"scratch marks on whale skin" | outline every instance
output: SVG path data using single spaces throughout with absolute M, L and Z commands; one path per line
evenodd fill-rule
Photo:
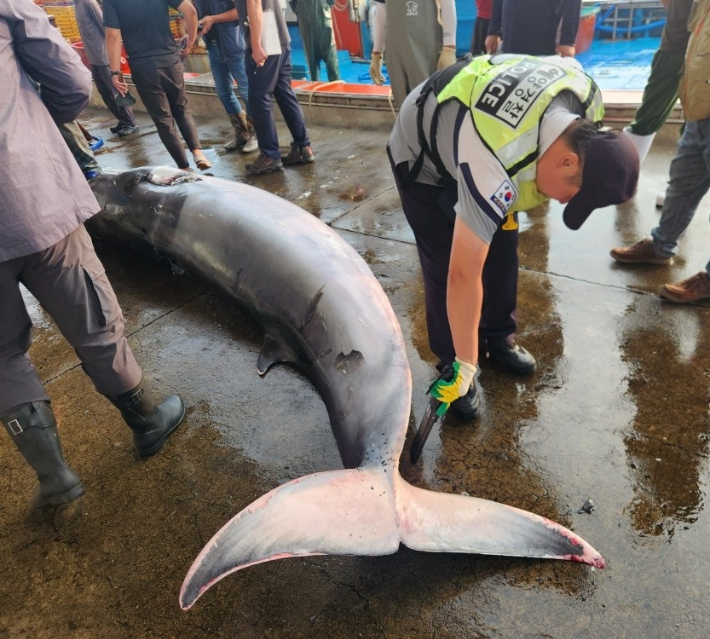
M 315 314 L 321 299 L 323 295 L 324 286 L 322 286 L 313 296 L 310 300 L 306 309 L 303 321 L 298 330 L 303 331 L 308 324 L 313 318 Z
M 364 363 L 365 359 L 362 353 L 357 350 L 352 350 L 346 354 L 341 352 L 336 356 L 334 364 L 335 369 L 347 375 L 355 372 Z M 299 329 L 302 333 L 315 316 L 324 293 L 324 285 L 311 297 L 306 310 L 303 321 Z M 320 314 L 320 321 L 323 329 L 327 334 L 327 328 L 324 317 Z M 329 348 L 320 353 L 320 357 L 330 354 L 333 350 Z

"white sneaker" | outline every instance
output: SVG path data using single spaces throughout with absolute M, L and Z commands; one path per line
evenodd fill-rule
M 664 192 L 659 193 L 656 198 L 656 208 L 661 209 L 663 208 L 666 196 L 666 191 L 662 191 Z

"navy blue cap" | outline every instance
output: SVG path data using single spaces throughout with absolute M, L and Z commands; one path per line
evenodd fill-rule
M 581 189 L 569 202 L 564 210 L 563 219 L 567 227 L 577 231 L 595 209 L 626 202 L 634 195 L 638 182 L 640 161 L 637 150 L 629 138 L 625 135 L 615 131 L 599 131 L 591 143 L 585 156 Z

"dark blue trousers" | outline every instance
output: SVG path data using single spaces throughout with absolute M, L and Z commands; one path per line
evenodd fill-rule
M 262 67 L 258 67 L 252 57 L 251 49 L 247 49 L 245 57 L 249 91 L 249 105 L 261 153 L 273 159 L 281 159 L 276 125 L 273 114 L 273 103 L 275 99 L 292 136 L 294 143 L 301 147 L 310 145 L 303 112 L 291 86 L 292 68 L 290 45 L 284 45 L 282 49 L 282 55 L 270 55 Z
M 453 236 L 455 213 L 453 209 L 456 199 L 455 187 L 444 188 L 415 182 L 406 189 L 402 188 L 403 170 L 394 169 L 395 178 L 405 215 L 414 233 L 424 280 L 426 315 L 430 347 L 433 353 L 445 363 L 452 363 L 456 355 L 449 325 L 446 305 L 448 272 Z M 479 332 L 479 340 L 510 340 L 516 331 L 517 320 L 518 246 L 517 224 L 515 230 L 503 230 L 500 226 L 493 237 L 483 271 L 483 283 L 484 297 Z

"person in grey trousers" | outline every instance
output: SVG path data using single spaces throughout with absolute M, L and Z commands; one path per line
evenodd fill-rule
M 0 401 L 0 421 L 40 481 L 35 505 L 56 505 L 76 499 L 85 492 L 81 481 L 64 459 L 49 398 L 29 358 L 32 325 L 19 287 L 22 283 L 51 316 L 74 349 L 98 392 L 107 397 L 119 410 L 132 431 L 139 456 L 156 454 L 185 416 L 183 400 L 175 395 L 156 405 L 123 333 L 125 319 L 83 223 L 101 209 L 56 125 L 73 121 L 88 103 L 91 91 L 91 75 L 51 23 L 43 10 L 27 0 L 0 0 L 0 131 L 0 160 L 5 168 L 0 179 Z

